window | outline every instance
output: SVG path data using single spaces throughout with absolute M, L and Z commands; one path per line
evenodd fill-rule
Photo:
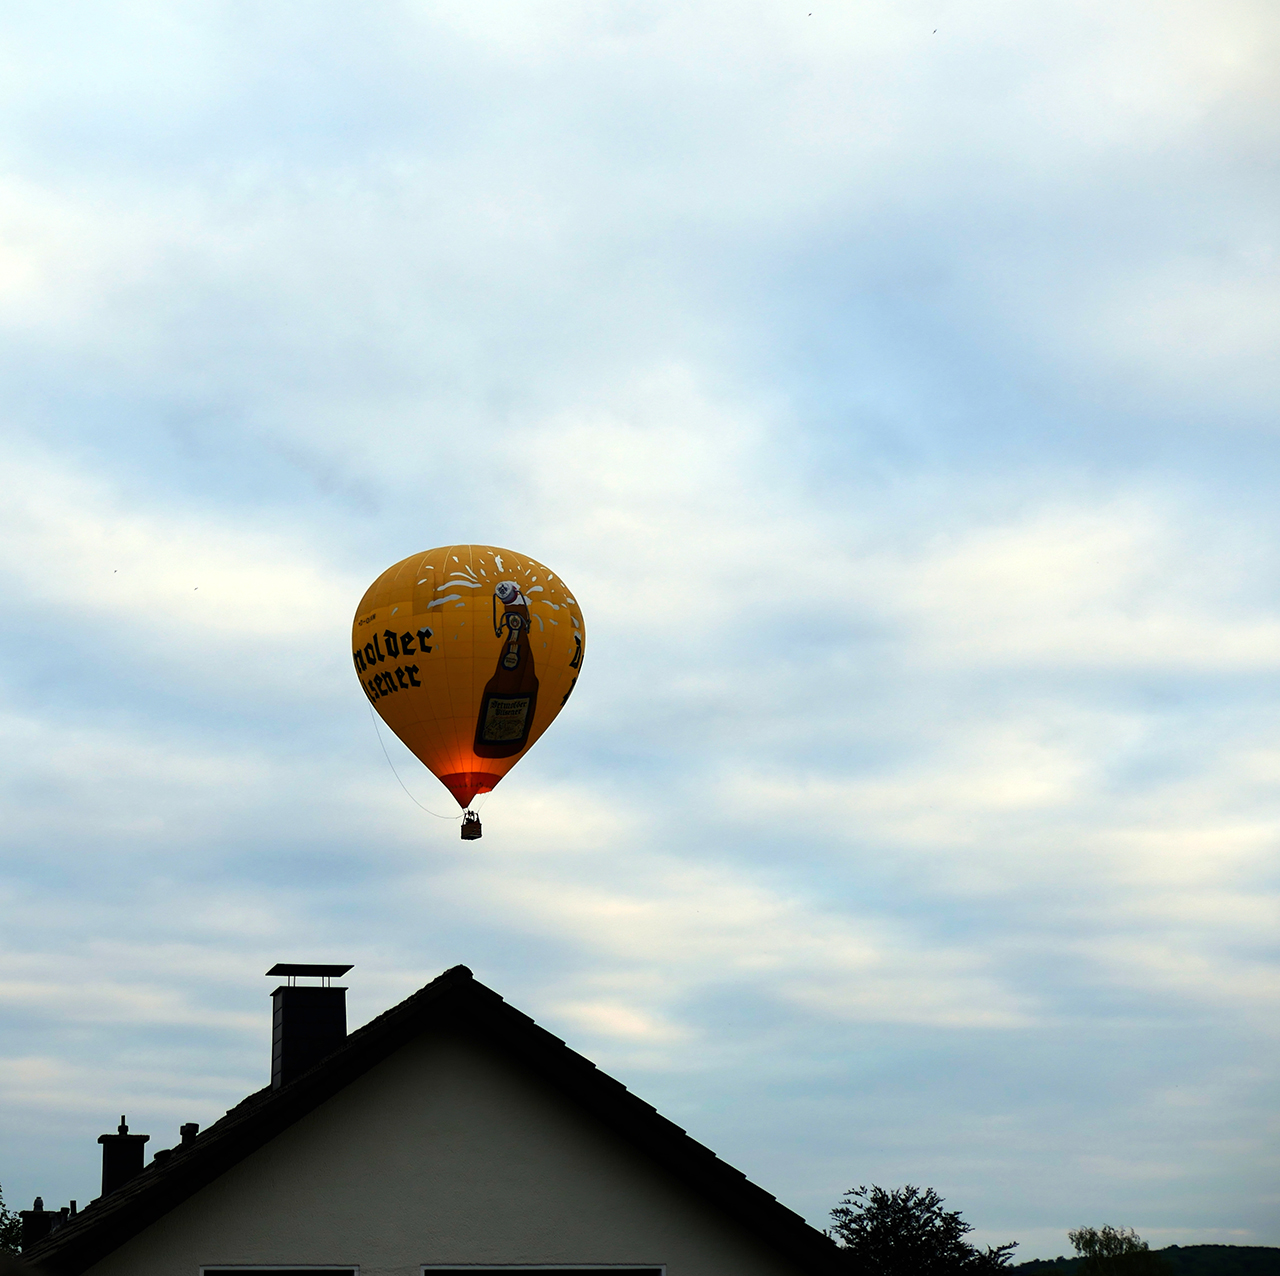
M 479 1276 L 485 1272 L 494 1276 L 517 1276 L 521 1273 L 563 1273 L 567 1276 L 665 1276 L 665 1265 L 641 1266 L 611 1265 L 577 1265 L 433 1266 L 424 1265 L 421 1269 L 423 1276 Z
M 201 1276 L 359 1276 L 359 1269 L 355 1267 L 319 1267 L 313 1266 L 301 1267 L 279 1266 L 202 1266 L 200 1270 Z

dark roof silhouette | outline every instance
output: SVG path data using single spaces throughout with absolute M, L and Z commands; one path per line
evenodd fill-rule
M 338 1050 L 280 1089 L 265 1088 L 247 1097 L 186 1147 L 175 1147 L 167 1160 L 154 1161 L 135 1178 L 90 1205 L 23 1256 L 52 1276 L 77 1276 L 271 1140 L 385 1058 L 426 1030 L 446 1028 L 464 1032 L 521 1063 L 636 1147 L 703 1198 L 719 1206 L 745 1230 L 805 1270 L 815 1273 L 849 1273 L 848 1260 L 833 1242 L 624 1087 L 477 980 L 461 964 L 448 970 L 405 1000 L 349 1035 Z

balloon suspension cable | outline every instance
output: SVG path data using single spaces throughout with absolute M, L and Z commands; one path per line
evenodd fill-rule
M 401 787 L 414 803 L 427 813 L 436 817 L 452 821 L 463 819 L 463 814 L 453 815 L 442 815 L 423 805 L 407 788 L 396 770 L 387 750 L 379 729 L 377 718 L 372 705 L 370 705 L 370 713 L 377 737 L 389 766 Z

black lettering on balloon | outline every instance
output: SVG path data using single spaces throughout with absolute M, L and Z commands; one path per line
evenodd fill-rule
M 581 635 L 575 634 L 573 635 L 576 646 L 574 656 L 570 663 L 569 667 L 579 669 L 583 653 L 583 647 Z
M 397 667 L 395 671 L 395 675 L 401 689 L 408 689 L 408 684 L 405 679 L 405 673 L 402 667 Z
M 422 685 L 416 676 L 419 670 L 419 665 L 410 665 L 405 667 L 405 671 L 409 679 L 411 686 L 418 687 Z
M 358 672 L 362 672 L 367 668 L 361 650 L 357 648 L 353 653 L 353 661 Z
M 380 662 L 384 661 L 386 657 L 378 643 L 378 636 L 375 632 L 373 636 L 373 643 L 376 653 L 378 661 Z
M 433 631 L 429 628 L 420 628 L 417 632 L 420 650 L 424 653 L 428 653 L 433 649 L 425 641 L 433 636 Z
M 390 657 L 394 658 L 400 654 L 399 647 L 398 638 L 395 632 L 388 629 L 383 634 L 387 641 L 387 652 Z
M 411 654 L 415 654 L 415 649 L 413 645 L 414 637 L 412 633 L 405 633 L 400 636 L 401 653 L 406 656 Z
M 376 701 L 379 697 L 372 680 L 362 682 L 362 685 L 365 689 L 368 696 L 371 701 Z
M 561 703 L 561 707 L 564 706 L 576 685 L 577 678 L 575 677 L 562 698 Z
M 377 660 L 373 644 L 369 643 L 364 646 L 363 651 L 367 667 L 371 667 L 376 664 Z

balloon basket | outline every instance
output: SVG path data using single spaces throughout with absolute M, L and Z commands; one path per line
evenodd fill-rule
M 475 812 L 468 810 L 464 815 L 460 831 L 461 840 L 476 840 L 482 837 L 482 827 L 480 819 Z

